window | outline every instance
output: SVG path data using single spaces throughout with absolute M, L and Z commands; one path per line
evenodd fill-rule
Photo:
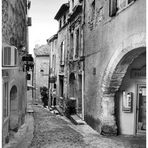
M 124 8 L 129 4 L 134 1 L 136 0 L 117 0 L 117 6 L 118 10 L 120 10 Z
M 74 0 L 72 0 L 72 10 L 74 7 Z
M 95 0 L 93 0 L 92 5 L 92 12 L 95 13 Z
M 76 32 L 76 44 L 75 53 L 75 57 L 76 59 L 79 55 L 79 29 L 77 29 Z
M 59 30 L 62 26 L 62 20 L 60 18 L 59 25 Z
M 117 11 L 120 10 L 124 9 L 125 8 L 131 3 L 137 0 L 109 0 L 109 15 L 110 17 L 115 16 Z
M 8 82 L 5 82 L 3 85 L 3 115 L 4 121 L 8 116 Z
M 63 25 L 65 25 L 66 21 L 66 13 L 63 17 Z
M 53 54 L 52 59 L 52 68 L 54 73 L 54 70 L 55 66 L 54 59 L 55 59 Z
M 73 33 L 71 33 L 70 40 L 70 56 L 69 54 L 70 59 L 73 59 L 74 47 L 74 38 Z
M 64 65 L 64 40 L 61 44 L 60 51 L 61 49 L 60 54 L 60 65 Z
M 116 15 L 117 9 L 117 0 L 109 0 L 109 16 L 111 17 Z

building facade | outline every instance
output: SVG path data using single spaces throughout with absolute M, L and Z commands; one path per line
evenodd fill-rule
M 57 84 L 58 91 L 57 96 L 63 101 L 66 97 L 65 102 L 67 108 L 67 100 L 75 100 L 75 112 L 80 118 L 85 120 L 89 125 L 103 135 L 115 135 L 119 134 L 132 135 L 146 134 L 146 14 L 145 1 L 133 0 L 111 0 L 107 1 L 101 0 L 98 1 L 94 0 L 78 0 L 70 0 L 68 4 L 63 4 L 56 15 L 55 19 L 59 21 L 59 26 L 57 46 L 58 61 L 59 65 Z M 65 64 L 60 60 L 63 49 L 67 49 L 64 53 Z M 66 44 L 61 44 L 64 39 L 66 39 Z M 66 24 L 62 26 L 62 22 L 66 22 Z M 67 21 L 63 21 L 66 17 Z
M 85 99 L 84 110 L 85 116 L 84 118 L 86 122 L 99 132 L 104 135 L 114 135 L 119 134 L 136 135 L 140 133 L 145 134 L 146 132 L 146 62 L 146 21 L 146 14 L 145 1 L 133 0 L 116 0 L 102 1 L 89 0 L 85 2 L 85 12 L 84 10 L 85 17 L 84 38 L 85 70 Z
M 48 88 L 48 83 L 49 67 L 49 45 L 44 45 L 34 48 L 34 52 L 35 58 L 34 57 L 35 62 L 34 71 L 34 85 L 35 89 L 34 96 L 34 102 L 41 102 L 41 98 L 40 89 L 41 87 L 45 87 Z
M 12 0 L 14 1 L 8 0 L 3 0 L 2 3 L 2 86 L 3 98 L 2 103 L 3 107 L 2 114 L 3 119 L 2 120 L 2 141 L 3 145 L 9 142 L 9 136 L 12 131 L 15 133 L 24 122 L 25 118 L 26 104 L 26 97 L 27 87 L 26 72 L 23 67 L 24 65 L 22 59 L 22 58 L 28 51 L 28 33 L 27 29 L 28 25 L 27 17 L 28 1 L 26 0 Z
M 68 55 L 67 53 L 69 44 L 68 37 L 68 21 L 69 5 L 70 4 L 66 3 L 61 6 L 56 15 L 55 18 L 59 23 L 59 29 L 57 35 L 58 35 L 57 44 L 57 61 L 56 59 L 57 65 L 57 99 L 58 105 L 57 107 L 63 112 L 65 112 L 66 102 L 68 93 L 67 92 L 67 78 L 68 74 L 67 69 L 67 63 Z
M 83 8 L 83 3 L 78 0 L 76 1 L 70 0 L 69 3 L 70 7 L 69 8 L 69 14 L 68 23 L 69 33 L 68 31 L 69 36 L 68 59 L 68 66 L 67 64 L 68 70 L 68 98 L 76 101 L 76 105 L 75 106 L 76 110 L 75 113 L 80 116 L 83 120 L 84 118 L 84 69 L 83 50 L 83 12 L 82 14 Z
M 49 46 L 49 68 L 50 68 L 49 72 L 49 76 L 48 80 L 49 80 L 48 88 L 50 92 L 50 96 L 51 96 L 49 101 L 49 105 L 50 107 L 52 106 L 56 106 L 57 104 L 57 95 L 56 97 L 57 91 L 56 87 L 57 85 L 57 71 L 58 67 L 56 67 L 60 64 L 57 63 L 57 51 L 58 53 L 57 48 L 57 34 L 54 35 L 48 39 L 47 38 L 47 42 Z

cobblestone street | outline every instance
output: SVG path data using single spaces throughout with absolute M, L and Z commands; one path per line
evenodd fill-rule
M 109 138 L 103 137 L 97 133 L 97 132 L 90 128 L 87 124 L 83 125 L 75 125 L 70 122 L 66 117 L 58 115 L 53 114 L 45 108 L 44 108 L 40 105 L 35 105 L 33 106 L 34 112 L 34 137 L 29 148 L 145 148 L 146 144 L 144 140 L 140 140 L 138 137 L 136 141 L 132 139 L 132 142 L 130 142 L 129 138 L 125 138 L 117 137 Z

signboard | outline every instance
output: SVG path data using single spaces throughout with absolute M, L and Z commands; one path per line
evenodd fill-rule
M 139 78 L 143 79 L 141 78 L 146 78 L 146 66 L 141 67 L 143 68 L 137 69 L 132 69 L 131 72 L 131 76 L 130 74 L 131 78 Z

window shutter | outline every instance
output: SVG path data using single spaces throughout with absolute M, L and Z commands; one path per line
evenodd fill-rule
M 109 16 L 111 17 L 116 15 L 117 9 L 117 0 L 109 0 Z
M 62 46 L 63 51 L 62 56 L 62 65 L 64 65 L 64 62 L 65 53 L 64 49 L 65 51 L 64 46 L 64 40 Z
M 61 49 L 60 62 L 61 65 L 64 65 L 64 53 L 65 55 L 64 50 L 65 50 L 64 47 L 64 40 L 61 44 Z

